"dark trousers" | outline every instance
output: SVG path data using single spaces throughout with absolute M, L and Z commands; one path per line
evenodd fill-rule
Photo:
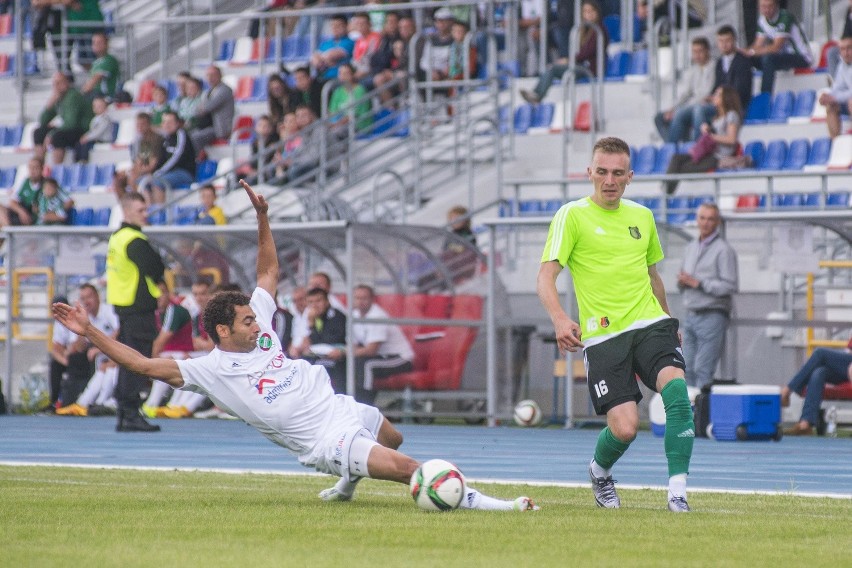
M 356 369 L 355 374 L 356 390 L 355 397 L 358 402 L 370 405 L 374 403 L 376 392 L 372 379 L 389 377 L 398 374 L 411 371 L 413 368 L 412 363 L 397 356 L 378 356 L 356 357 Z M 370 377 L 370 384 L 368 389 L 366 381 L 368 373 Z
M 706 156 L 697 162 L 693 162 L 691 154 L 675 154 L 671 160 L 666 173 L 668 174 L 687 173 L 699 173 L 708 172 L 716 168 L 718 164 L 718 159 L 712 154 Z M 678 181 L 665 181 L 667 194 L 673 194 L 676 190 L 678 185 Z
M 752 57 L 751 60 L 754 67 L 762 71 L 761 86 L 761 93 L 772 93 L 774 87 L 775 75 L 777 71 L 798 68 L 809 67 L 808 63 L 802 55 L 790 53 L 775 53 Z
M 156 319 L 153 312 L 119 315 L 120 327 L 118 341 L 136 350 L 146 357 L 152 357 L 152 345 L 157 333 Z M 142 392 L 147 390 L 149 378 L 130 371 L 122 366 L 119 371 L 115 394 L 119 409 L 132 413 L 138 411 L 142 403 Z
M 51 358 L 49 371 L 50 389 L 50 405 L 53 406 L 59 400 L 63 374 L 66 371 L 67 367 Z

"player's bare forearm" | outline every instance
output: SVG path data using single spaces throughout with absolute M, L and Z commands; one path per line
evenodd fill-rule
M 664 285 L 655 265 L 653 265 L 648 267 L 649 276 L 653 294 L 657 299 L 660 305 L 666 314 L 671 315 L 667 302 L 667 299 Z
M 153 378 L 166 383 L 175 388 L 181 387 L 184 383 L 178 367 L 176 361 L 169 359 L 152 359 L 144 356 L 137 351 L 107 336 L 90 323 L 86 329 L 86 337 L 110 359 L 122 366 L 135 373 Z
M 258 233 L 257 280 L 257 285 L 265 290 L 274 297 L 276 292 L 279 267 L 277 255 L 268 216 L 268 204 L 262 195 L 257 195 L 248 183 L 243 180 L 239 181 L 249 197 L 257 213 Z
M 537 280 L 537 291 L 541 302 L 553 322 L 556 341 L 561 352 L 569 351 L 575 352 L 584 346 L 581 340 L 581 331 L 579 325 L 570 318 L 562 307 L 556 285 L 556 279 L 563 268 L 557 261 L 542 262 Z

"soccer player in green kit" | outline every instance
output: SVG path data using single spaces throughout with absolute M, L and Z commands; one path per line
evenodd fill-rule
M 694 441 L 694 424 L 684 376 L 685 365 L 678 333 L 678 321 L 670 316 L 663 284 L 655 266 L 663 256 L 652 212 L 645 207 L 622 197 L 632 178 L 629 147 L 624 141 L 610 136 L 596 143 L 587 173 L 595 188 L 592 195 L 564 205 L 551 222 L 537 280 L 537 292 L 554 325 L 558 346 L 562 352 L 583 349 L 589 390 L 596 412 L 607 417 L 607 425 L 600 434 L 590 466 L 590 475 L 596 502 L 603 508 L 619 508 L 620 502 L 610 470 L 636 437 L 639 422 L 638 403 L 642 397 L 635 375 L 649 388 L 662 395 L 666 412 L 665 450 L 669 473 L 668 508 L 674 512 L 687 512 L 686 479 Z M 561 306 L 555 280 L 566 265 L 573 278 L 579 309 L 579 322 L 573 321 Z

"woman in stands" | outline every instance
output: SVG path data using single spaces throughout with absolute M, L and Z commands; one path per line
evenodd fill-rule
M 278 124 L 282 121 L 284 116 L 288 113 L 294 112 L 300 101 L 297 93 L 290 89 L 282 77 L 277 74 L 271 74 L 268 80 L 267 87 L 267 95 L 269 111 L 268 114 L 273 123 L 273 127 L 277 128 Z
M 580 38 L 580 48 L 575 59 L 576 66 L 583 69 L 576 74 L 578 78 L 597 75 L 598 50 L 597 45 L 597 30 L 599 29 L 603 35 L 603 49 L 599 56 L 606 58 L 606 50 L 609 39 L 603 24 L 600 6 L 596 0 L 583 0 L 581 15 L 584 23 Z M 553 65 L 540 76 L 537 84 L 533 91 L 521 90 L 520 94 L 527 102 L 536 104 L 542 101 L 545 97 L 554 80 L 560 79 L 569 68 L 569 59 L 559 57 Z
M 825 384 L 840 385 L 852 381 L 852 338 L 844 351 L 821 348 L 817 348 L 805 364 L 782 390 L 781 395 L 782 406 L 789 406 L 792 391 L 805 398 L 799 423 L 784 431 L 785 435 L 797 436 L 812 435 L 817 424 Z
M 672 157 L 666 174 L 699 173 L 712 171 L 719 167 L 720 160 L 732 157 L 737 153 L 739 144 L 738 139 L 743 120 L 743 113 L 738 93 L 734 87 L 725 85 L 718 88 L 713 94 L 712 101 L 716 109 L 716 113 L 711 123 L 706 123 L 701 126 L 702 135 L 690 153 L 676 154 Z M 672 194 L 677 190 L 678 181 L 665 181 L 667 194 Z

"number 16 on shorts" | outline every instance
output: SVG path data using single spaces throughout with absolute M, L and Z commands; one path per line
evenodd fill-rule
M 602 380 L 592 385 L 594 389 L 597 397 L 599 399 L 606 395 L 609 391 L 608 387 L 605 380 Z

